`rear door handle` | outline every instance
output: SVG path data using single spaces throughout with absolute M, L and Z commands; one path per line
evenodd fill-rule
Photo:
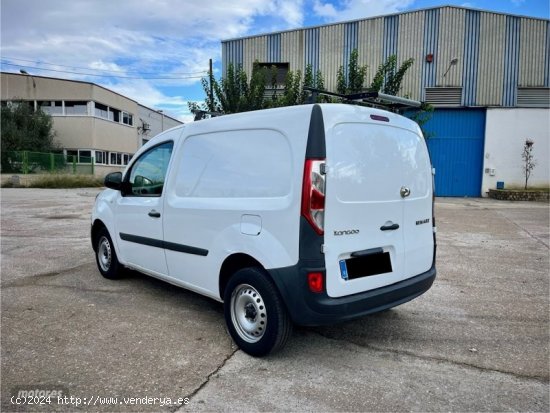
M 160 218 L 161 216 L 160 212 L 157 212 L 156 210 L 152 210 L 147 214 L 151 217 L 156 218 Z
M 395 230 L 399 228 L 399 224 L 393 223 L 395 224 L 381 226 L 380 229 L 382 231 Z

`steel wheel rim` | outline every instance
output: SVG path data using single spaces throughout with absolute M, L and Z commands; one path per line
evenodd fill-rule
M 249 284 L 239 284 L 233 291 L 231 297 L 230 308 L 232 323 L 238 335 L 245 341 L 251 343 L 256 343 L 264 336 L 267 325 L 267 313 L 265 304 L 263 299 L 257 290 Z
M 100 239 L 99 244 L 97 255 L 99 264 L 102 270 L 105 272 L 109 271 L 111 264 L 112 259 L 112 255 L 111 246 L 109 240 L 103 235 Z

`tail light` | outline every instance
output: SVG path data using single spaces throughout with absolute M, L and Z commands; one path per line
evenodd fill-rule
M 323 292 L 323 274 L 319 272 L 310 272 L 312 273 L 308 273 L 308 284 L 310 291 L 315 293 L 319 293 Z
M 325 179 L 324 174 L 321 169 L 324 164 L 324 159 L 308 159 L 305 162 L 301 211 L 302 216 L 310 223 L 318 235 L 324 235 L 325 190 Z

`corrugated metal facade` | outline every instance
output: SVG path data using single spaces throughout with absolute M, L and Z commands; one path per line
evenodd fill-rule
M 502 103 L 502 94 L 503 90 L 502 86 L 504 77 L 504 52 L 506 25 L 506 16 L 486 13 L 482 13 L 480 21 L 479 54 L 479 60 L 477 86 L 477 104 L 481 106 L 489 106 L 493 105 L 498 106 Z
M 399 23 L 399 33 L 397 36 L 397 47 L 396 53 L 399 63 L 409 58 L 413 58 L 416 63 L 409 70 L 406 77 L 403 79 L 402 86 L 401 95 L 414 96 L 419 100 L 422 95 L 422 73 L 424 56 L 424 32 L 418 28 L 425 26 L 425 12 L 420 12 L 416 13 L 411 13 L 400 16 Z
M 423 47 L 423 52 L 424 56 L 430 55 L 435 59 L 435 53 L 438 49 L 439 29 L 439 9 L 435 9 L 433 10 L 429 10 L 425 12 L 425 20 L 423 38 L 424 36 Z M 432 87 L 436 86 L 437 80 L 437 74 L 436 65 L 432 62 L 422 59 L 423 74 L 421 88 L 421 100 L 425 100 L 425 87 Z
M 370 82 L 378 66 L 391 54 L 396 54 L 400 63 L 411 56 L 416 62 L 404 78 L 401 94 L 416 99 L 424 100 L 426 87 L 458 87 L 462 89 L 461 106 L 513 106 L 517 104 L 518 87 L 548 88 L 550 81 L 550 24 L 548 20 L 512 16 L 451 6 L 437 8 L 310 28 L 226 41 L 222 42 L 222 57 L 224 69 L 231 62 L 250 72 L 254 59 L 264 63 L 290 63 L 290 70 L 303 70 L 307 64 L 312 64 L 314 71 L 321 70 L 328 90 L 335 90 L 337 71 L 341 65 L 346 66 L 351 52 L 354 48 L 358 49 L 360 64 L 369 66 L 366 83 Z M 433 62 L 426 61 L 426 55 L 433 55 Z M 453 59 L 458 59 L 457 64 L 450 64 Z

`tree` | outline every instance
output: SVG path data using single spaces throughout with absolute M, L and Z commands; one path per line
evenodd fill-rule
M 307 64 L 305 69 L 304 74 L 302 79 L 302 72 L 299 70 L 295 72 L 289 71 L 285 77 L 285 81 L 283 95 L 278 101 L 276 106 L 291 106 L 309 103 L 309 99 L 310 93 L 304 88 L 309 87 L 325 91 L 323 75 L 319 69 L 313 76 L 313 68 L 311 64 Z M 318 96 L 317 102 L 323 101 L 322 96 Z
M 523 173 L 525 177 L 525 184 L 524 189 L 527 189 L 528 183 L 529 178 L 533 170 L 536 165 L 536 160 L 535 160 L 532 152 L 534 143 L 531 139 L 526 139 L 521 156 L 523 161 Z
M 357 49 L 353 49 L 351 53 L 347 69 L 347 78 L 345 74 L 344 66 L 340 66 L 337 72 L 337 93 L 344 94 L 348 94 L 360 92 L 362 91 L 367 70 L 367 66 L 359 66 L 358 61 L 358 53 Z
M 425 139 L 433 137 L 435 133 L 428 131 L 425 127 L 426 123 L 430 120 L 433 114 L 434 108 L 431 104 L 422 101 L 420 108 L 410 111 L 406 112 L 405 115 L 418 124 L 422 132 Z
M 229 64 L 226 72 L 226 76 L 217 81 L 211 76 L 202 79 L 201 83 L 206 95 L 205 102 L 200 104 L 193 102 L 189 102 L 188 105 L 191 111 L 201 110 L 218 112 L 227 114 L 262 109 L 264 106 L 264 97 L 266 81 L 266 70 L 259 65 L 258 61 L 254 61 L 250 82 L 246 73 L 241 66 L 236 67 L 231 63 Z M 210 83 L 211 81 L 215 97 L 212 102 L 209 97 Z
M 60 149 L 54 142 L 55 133 L 53 129 L 53 124 L 51 116 L 40 110 L 34 111 L 34 108 L 30 106 L 28 102 L 21 101 L 1 108 L 1 129 L 0 133 L 1 147 L 2 152 L 13 151 L 25 151 L 48 152 Z
M 386 61 L 379 66 L 372 81 L 369 90 L 381 92 L 391 95 L 396 95 L 399 93 L 404 76 L 409 68 L 413 65 L 415 59 L 411 58 L 404 61 L 397 70 L 397 55 L 390 55 Z
M 248 82 L 247 74 L 241 66 L 235 69 L 233 65 L 229 63 L 226 77 L 221 79 L 221 83 L 214 80 L 214 91 L 216 96 L 220 103 L 222 112 L 227 114 L 262 109 L 266 81 L 265 70 L 260 67 L 258 61 L 254 61 L 250 82 Z

